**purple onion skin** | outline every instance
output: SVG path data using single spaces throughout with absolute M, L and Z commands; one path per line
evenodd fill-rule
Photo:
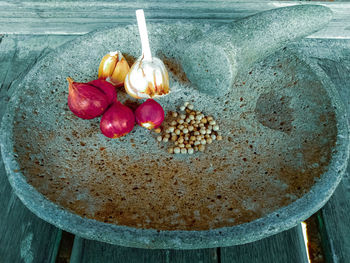
M 141 126 L 146 128 L 150 130 L 158 128 L 162 123 L 164 120 L 164 115 L 165 115 L 164 111 L 162 107 L 159 103 L 152 99 L 147 99 L 146 101 L 137 108 L 135 112 L 136 122 Z
M 81 83 L 75 82 L 70 78 L 68 78 L 69 85 L 68 104 L 70 110 L 78 117 L 84 119 L 92 119 L 97 117 L 103 114 L 106 110 L 110 104 L 108 96 L 100 89 L 86 83 Z
M 106 94 L 109 100 L 109 104 L 110 104 L 114 103 L 117 99 L 117 95 L 116 88 L 110 83 L 109 82 L 102 79 L 97 79 L 87 83 L 100 89 Z
M 117 100 L 103 115 L 100 122 L 100 130 L 106 137 L 115 139 L 124 136 L 130 132 L 131 132 L 134 127 L 135 122 L 135 118 L 134 114 L 131 109 L 124 105 Z

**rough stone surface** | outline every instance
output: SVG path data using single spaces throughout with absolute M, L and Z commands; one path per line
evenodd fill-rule
M 163 59 L 171 72 L 172 94 L 159 100 L 167 112 L 174 110 L 186 100 L 192 101 L 198 109 L 215 116 L 222 128 L 224 140 L 221 144 L 217 142 L 204 153 L 195 155 L 190 159 L 180 156 L 168 156 L 163 145 L 157 143 L 154 135 L 139 127 L 131 134 L 120 140 L 108 140 L 98 131 L 98 119 L 90 121 L 81 120 L 73 116 L 66 107 L 67 85 L 65 79 L 68 75 L 79 81 L 87 81 L 96 77 L 99 59 L 110 50 L 121 49 L 130 61 L 139 55 L 140 46 L 136 26 L 117 28 L 90 34 L 62 47 L 39 62 L 22 81 L 13 97 L 3 120 L 1 135 L 1 148 L 9 179 L 18 197 L 37 215 L 61 228 L 84 237 L 121 245 L 148 248 L 197 248 L 234 245 L 256 240 L 292 227 L 309 216 L 324 204 L 340 180 L 348 155 L 348 129 L 344 110 L 332 85 L 316 65 L 290 47 L 273 55 L 238 74 L 232 91 L 213 97 L 200 92 L 191 86 L 178 61 L 182 49 L 212 29 L 211 25 L 178 24 L 172 25 L 149 25 L 153 53 Z M 118 98 L 132 106 L 136 105 L 120 90 Z M 179 169 L 177 173 L 171 168 L 175 166 Z
M 184 56 L 182 56 L 182 63 L 185 71 L 188 72 L 188 78 L 201 91 L 211 95 L 218 95 L 232 88 L 233 83 L 238 71 L 245 70 L 258 60 L 265 57 L 278 49 L 282 48 L 288 42 L 311 34 L 322 28 L 329 22 L 332 17 L 332 13 L 330 9 L 326 7 L 314 5 L 305 6 L 307 5 L 287 7 L 263 12 L 240 20 L 231 24 L 216 28 L 205 34 L 203 38 L 184 49 Z

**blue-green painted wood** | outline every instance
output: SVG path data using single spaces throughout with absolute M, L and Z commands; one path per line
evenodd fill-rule
M 214 263 L 218 263 L 217 248 L 194 250 L 150 250 L 146 249 L 130 248 L 112 245 L 100 242 L 87 240 L 76 236 L 71 257 L 71 263 L 121 263 L 127 262 L 132 263 L 160 262 L 173 263 Z
M 301 227 L 300 225 L 292 229 L 264 239 L 248 244 L 224 248 L 221 249 L 221 263 L 297 263 L 307 263 L 308 261 L 305 244 L 302 233 Z

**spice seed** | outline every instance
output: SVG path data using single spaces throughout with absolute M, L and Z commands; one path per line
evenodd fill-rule
M 182 148 L 181 150 L 181 154 L 186 154 L 187 153 L 187 149 L 186 148 Z
M 163 136 L 158 136 L 157 139 L 157 141 L 161 142 L 163 138 L 161 137 Z
M 213 126 L 213 130 L 216 131 L 220 130 L 219 129 L 219 127 L 220 126 L 217 125 Z
M 162 131 L 160 130 L 162 129 L 158 128 L 153 131 L 156 133 L 160 133 Z
M 175 147 L 174 149 L 174 153 L 177 154 L 181 153 L 180 152 L 180 148 L 179 147 Z

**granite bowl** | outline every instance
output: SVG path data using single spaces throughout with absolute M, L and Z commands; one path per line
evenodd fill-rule
M 20 82 L 3 118 L 1 132 L 1 150 L 9 180 L 16 194 L 31 211 L 44 220 L 60 228 L 86 238 L 131 247 L 188 249 L 235 245 L 254 241 L 291 228 L 307 218 L 324 205 L 340 181 L 348 160 L 349 148 L 348 124 L 344 108 L 332 83 L 312 59 L 305 56 L 291 44 L 260 60 L 238 73 L 231 89 L 214 95 L 203 93 L 193 87 L 182 67 L 179 56 L 185 46 L 200 38 L 216 24 L 174 23 L 174 24 L 149 24 L 152 52 L 164 61 L 169 71 L 172 90 L 171 94 L 158 100 L 167 113 L 166 121 L 171 120 L 169 112 L 177 110 L 185 101 L 189 101 L 199 110 L 217 119 L 224 141 L 216 141 L 203 152 L 192 155 L 172 155 L 167 153 L 168 144 L 156 142 L 156 134 L 138 126 L 124 138 L 114 140 L 104 137 L 99 130 L 99 118 L 92 120 L 82 120 L 73 115 L 67 107 L 67 76 L 81 82 L 96 78 L 100 58 L 110 51 L 120 49 L 131 64 L 139 55 L 140 46 L 136 26 L 117 27 L 91 33 L 64 45 L 39 61 Z M 117 98 L 132 108 L 141 103 L 127 96 L 124 90 L 120 88 Z

